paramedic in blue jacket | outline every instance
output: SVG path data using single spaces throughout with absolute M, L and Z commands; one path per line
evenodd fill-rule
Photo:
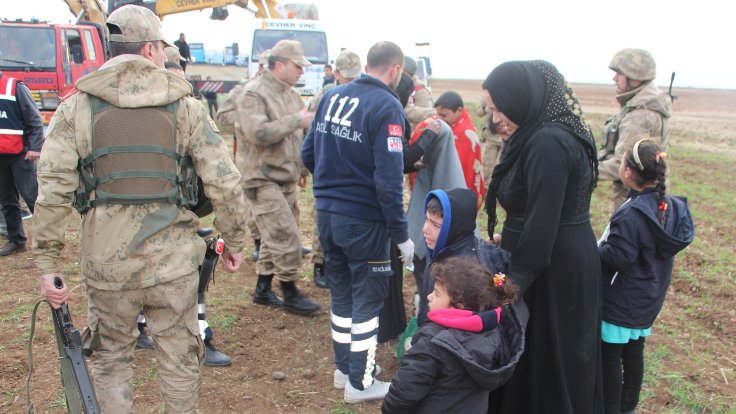
M 331 325 L 336 367 L 334 374 L 335 388 L 344 388 L 345 402 L 351 403 L 384 398 L 390 383 L 373 379 L 380 371 L 375 363 L 379 314 L 388 293 L 389 279 L 393 274 L 390 263 L 390 239 L 397 240 L 405 264 L 411 263 L 414 246 L 408 235 L 408 229 L 403 207 L 403 166 L 402 139 L 405 122 L 403 109 L 394 91 L 400 80 L 405 55 L 395 43 L 379 42 L 369 49 L 365 74 L 350 83 L 336 87 L 327 92 L 317 108 L 314 120 L 302 147 L 302 159 L 314 177 L 313 189 L 318 213 L 317 218 L 319 238 L 324 250 L 327 282 L 331 291 Z

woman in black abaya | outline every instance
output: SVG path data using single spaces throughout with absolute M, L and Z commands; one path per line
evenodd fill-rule
M 526 350 L 510 381 L 503 388 L 491 394 L 490 413 L 602 413 L 602 390 L 600 355 L 601 276 L 600 261 L 594 235 L 589 220 L 590 199 L 597 180 L 597 161 L 595 145 L 590 129 L 584 121 L 579 103 L 572 90 L 554 66 L 544 61 L 505 62 L 495 68 L 483 83 L 483 96 L 497 131 L 508 138 L 501 161 L 494 169 L 486 201 L 489 237 L 493 237 L 496 220 L 496 201 L 506 210 L 507 215 L 501 234 L 503 247 L 512 253 L 508 276 L 518 285 L 529 308 L 530 317 L 526 333 Z

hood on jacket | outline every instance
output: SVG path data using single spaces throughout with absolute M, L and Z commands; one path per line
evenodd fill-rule
M 150 106 L 163 106 L 175 101 L 192 93 L 191 84 L 181 76 L 165 69 L 161 68 L 139 55 L 125 54 L 113 58 L 108 61 L 96 72 L 87 75 L 79 79 L 75 85 L 78 90 L 97 97 L 117 107 L 124 108 L 136 108 Z
M 656 258 L 661 259 L 670 258 L 689 245 L 694 239 L 695 232 L 693 219 L 687 204 L 687 199 L 683 197 L 669 196 L 665 197 L 668 207 L 665 215 L 666 219 L 664 227 L 661 226 L 658 217 L 658 204 L 651 202 L 649 197 L 641 197 L 641 195 L 656 193 L 656 189 L 647 189 L 631 199 L 631 208 L 637 210 L 647 218 L 647 223 L 654 237 L 656 245 Z
M 642 107 L 659 113 L 665 118 L 670 118 L 672 114 L 672 102 L 668 95 L 657 87 L 653 82 L 648 82 L 643 85 L 633 90 L 617 95 L 616 98 L 622 106 L 637 107 Z
M 501 313 L 499 324 L 497 328 L 481 334 L 453 329 L 446 329 L 440 332 L 432 339 L 432 343 L 445 349 L 452 354 L 456 356 L 471 377 L 481 388 L 491 391 L 496 389 L 509 380 L 524 350 L 524 335 L 529 315 L 527 305 L 521 301 L 513 305 L 505 307 Z
M 474 236 L 474 232 L 476 228 L 476 219 L 477 215 L 476 206 L 476 196 L 472 190 L 465 188 L 455 188 L 448 190 L 433 190 L 429 192 L 425 199 L 425 206 L 424 210 L 426 214 L 428 204 L 431 198 L 437 198 L 442 206 L 443 214 L 443 223 L 434 249 L 429 249 L 430 257 L 433 258 L 446 247 L 450 246 L 469 236 Z

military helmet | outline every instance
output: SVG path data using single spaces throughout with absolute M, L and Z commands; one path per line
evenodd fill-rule
M 405 56 L 404 71 L 406 73 L 410 75 L 410 76 L 414 76 L 416 74 L 418 67 L 416 60 L 408 56 Z
M 644 81 L 652 81 L 656 76 L 656 64 L 652 55 L 647 51 L 642 49 L 628 48 L 616 53 L 610 63 L 609 68 L 633 80 Z

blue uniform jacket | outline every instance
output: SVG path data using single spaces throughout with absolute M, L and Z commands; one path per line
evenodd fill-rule
M 666 196 L 668 206 L 664 228 L 657 219 L 658 205 L 657 198 L 658 192 L 654 189 L 646 189 L 640 193 L 630 192 L 630 199 L 613 214 L 609 226 L 610 232 L 606 240 L 601 243 L 600 249 L 603 272 L 603 320 L 616 325 L 631 328 L 646 328 L 651 327 L 662 307 L 671 279 L 675 255 L 694 240 L 694 224 L 685 198 Z
M 399 243 L 408 240 L 408 229 L 403 207 L 403 163 L 402 140 L 405 123 L 404 112 L 394 92 L 380 80 L 369 75 L 363 75 L 352 82 L 334 88 L 327 92 L 317 108 L 314 120 L 302 146 L 302 160 L 314 177 L 313 188 L 317 209 L 368 220 L 386 222 L 392 239 Z

